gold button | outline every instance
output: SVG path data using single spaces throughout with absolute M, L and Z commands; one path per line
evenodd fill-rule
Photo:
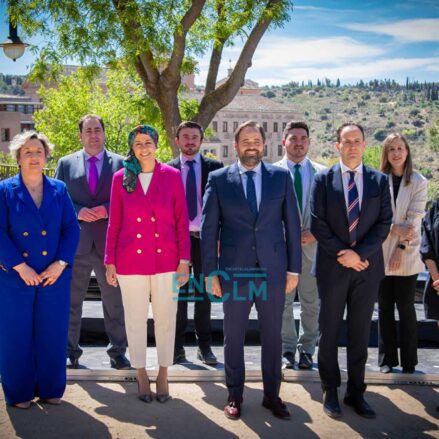
M 26 258 L 27 257 L 30 255 L 26 252 L 24 252 L 23 251 L 22 256 Z
M 24 231 L 22 235 L 26 237 L 29 236 L 29 232 L 25 231 L 25 233 Z
M 155 217 L 151 217 L 151 221 L 154 222 L 156 221 Z
M 136 237 L 140 239 L 142 236 L 139 232 L 136 236 L 138 236 Z
M 139 218 L 138 216 L 137 221 L 138 222 L 140 223 L 142 221 L 140 216 Z
M 161 253 L 162 251 L 163 250 L 159 248 L 155 251 L 157 251 L 157 253 Z
M 46 236 L 47 235 L 47 231 L 46 230 L 42 230 L 41 233 L 42 236 Z
M 48 252 L 44 250 L 43 252 L 42 250 L 42 255 L 45 256 L 49 253 Z
M 159 233 L 155 233 L 154 235 L 157 239 L 159 237 Z
M 142 252 L 141 248 L 140 250 L 139 248 L 137 251 L 138 254 L 141 254 Z

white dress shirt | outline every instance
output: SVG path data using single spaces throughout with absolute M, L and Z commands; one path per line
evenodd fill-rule
M 354 180 L 356 185 L 359 198 L 359 207 L 361 211 L 363 192 L 363 163 L 361 162 L 357 168 L 353 169 L 347 167 L 340 159 L 340 164 L 342 176 L 344 194 L 346 206 L 347 210 L 349 206 L 349 201 L 348 188 L 350 177 L 349 171 L 355 171 L 355 175 Z

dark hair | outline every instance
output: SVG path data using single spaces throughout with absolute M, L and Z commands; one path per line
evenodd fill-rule
M 406 160 L 404 164 L 404 171 L 403 173 L 405 185 L 409 184 L 411 179 L 411 175 L 413 171 L 413 165 L 410 148 L 408 143 L 405 137 L 398 133 L 393 133 L 389 135 L 384 139 L 381 158 L 380 165 L 380 170 L 387 174 L 391 174 L 392 166 L 388 159 L 388 152 L 391 145 L 393 141 L 397 138 L 402 140 L 407 150 L 407 155 Z
M 347 123 L 343 123 L 337 130 L 337 142 L 339 143 L 341 139 L 341 133 L 344 128 L 349 126 L 353 126 L 358 128 L 361 132 L 363 137 L 363 141 L 365 138 L 364 129 L 360 124 L 353 122 L 345 122 Z
M 185 121 L 181 123 L 180 124 L 177 129 L 176 134 L 176 138 L 180 137 L 179 136 L 180 131 L 185 128 L 194 128 L 199 130 L 200 134 L 201 140 L 204 138 L 204 134 L 202 126 L 197 123 L 193 121 Z
M 239 143 L 239 136 L 242 131 L 246 128 L 250 127 L 253 128 L 258 129 L 264 142 L 265 142 L 266 138 L 265 132 L 262 126 L 257 123 L 257 122 L 250 120 L 249 120 L 237 126 L 239 127 L 234 131 L 234 139 L 235 143 Z
M 90 119 L 94 119 L 98 120 L 101 126 L 103 131 L 105 132 L 105 128 L 103 120 L 100 116 L 93 114 L 87 114 L 80 118 L 78 125 L 79 126 L 79 130 L 82 134 L 83 125 L 86 120 Z
M 288 136 L 290 130 L 295 129 L 303 129 L 306 131 L 308 138 L 309 136 L 309 128 L 307 124 L 305 122 L 301 121 L 293 121 L 295 120 L 288 122 L 283 132 L 283 139 L 285 140 Z

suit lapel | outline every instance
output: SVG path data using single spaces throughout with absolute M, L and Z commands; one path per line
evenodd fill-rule
M 229 167 L 228 172 L 228 178 L 227 176 L 228 181 L 232 186 L 233 190 L 237 196 L 239 201 L 245 205 L 249 216 L 253 218 L 253 216 L 248 205 L 243 188 L 241 178 L 239 171 L 238 165 L 235 161 L 235 163 Z
M 366 213 L 367 209 L 368 201 L 372 194 L 372 190 L 374 186 L 374 181 L 375 177 L 373 173 L 369 172 L 368 168 L 363 165 L 363 192 L 360 213 L 359 220 L 359 224 L 361 224 L 361 219 Z
M 111 182 L 111 169 L 112 159 L 107 152 L 108 151 L 104 151 L 102 166 L 101 173 L 98 179 L 98 183 L 96 188 L 96 192 L 95 197 L 104 186 L 104 182 L 108 181 L 109 178 Z
M 340 164 L 336 164 L 332 169 L 333 177 L 332 182 L 333 180 L 333 188 L 338 202 L 341 206 L 343 212 L 344 212 L 346 220 L 348 218 L 346 205 L 343 186 L 342 176 Z
M 77 153 L 75 157 L 76 163 L 74 169 L 76 169 L 76 175 L 78 179 L 81 183 L 88 194 L 90 192 L 89 187 L 87 179 L 85 163 L 86 158 L 85 157 L 83 150 L 82 150 Z
M 265 208 L 266 200 L 269 198 L 270 188 L 271 187 L 270 180 L 272 176 L 272 172 L 266 168 L 263 162 L 261 162 L 261 198 L 260 205 L 258 211 L 258 218 L 261 217 L 262 210 Z
M 207 182 L 209 171 L 209 164 L 205 159 L 200 153 L 201 167 L 201 195 L 203 198 L 205 189 Z

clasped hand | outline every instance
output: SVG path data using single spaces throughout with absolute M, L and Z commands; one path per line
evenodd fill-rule
M 369 264 L 368 260 L 362 261 L 359 255 L 354 251 L 350 249 L 345 249 L 338 252 L 337 256 L 337 260 L 340 264 L 346 268 L 351 268 L 358 272 L 360 272 L 368 268 Z
M 39 274 L 31 267 L 24 262 L 14 267 L 13 267 L 19 274 L 21 278 L 27 286 L 36 286 L 43 283 L 43 286 L 47 286 L 52 285 L 56 282 L 63 271 L 65 267 L 61 265 L 58 261 L 57 261 L 50 264 L 44 271 Z

